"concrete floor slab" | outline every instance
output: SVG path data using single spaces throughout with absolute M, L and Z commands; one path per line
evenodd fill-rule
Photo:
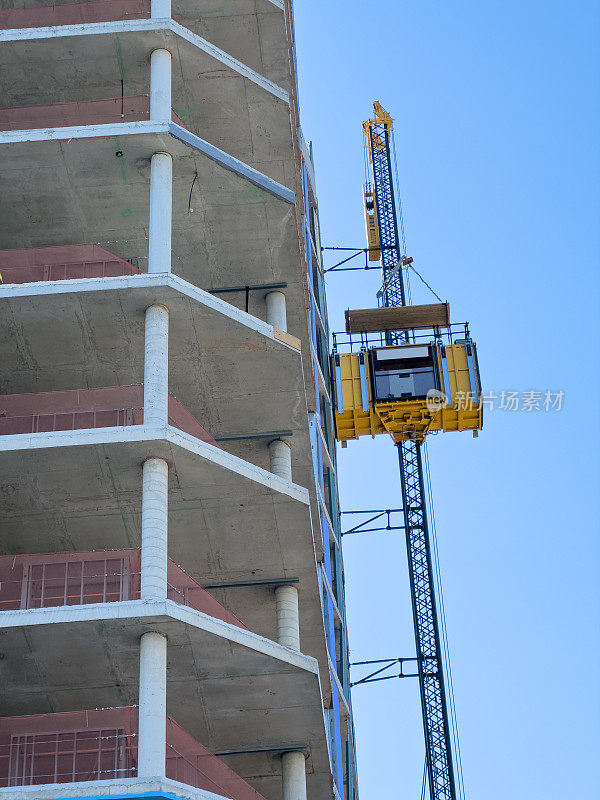
M 50 785 L 0 789 L 0 800 L 58 800 L 62 798 L 110 798 L 128 798 L 154 797 L 160 800 L 220 800 L 220 796 L 194 788 L 170 779 L 158 778 L 130 778 L 117 781 L 111 780 L 70 783 L 58 786 Z M 246 755 L 237 758 L 246 764 L 246 772 L 250 763 L 262 763 L 264 768 L 257 776 L 249 775 L 245 779 L 269 800 L 282 800 L 280 752 L 268 754 Z M 330 781 L 314 771 L 310 755 L 307 757 L 307 783 L 309 800 L 333 800 L 333 790 Z M 232 759 L 226 756 L 222 759 L 229 764 Z M 264 772 L 271 772 L 271 778 L 265 778 Z M 262 786 L 258 790 L 258 782 Z
M 168 49 L 173 55 L 172 81 L 173 109 L 193 134 L 218 143 L 234 156 L 254 165 L 291 160 L 293 156 L 287 92 L 214 45 L 173 20 L 154 20 L 150 19 L 19 30 L 0 31 L 6 89 L 2 102 L 6 106 L 32 106 L 120 97 L 122 92 L 127 96 L 148 94 L 150 90 L 150 52 L 159 47 Z
M 291 92 L 291 75 L 289 63 L 283 0 L 238 0 L 234 3 L 224 3 L 217 7 L 212 0 L 202 0 L 195 2 L 188 0 L 173 0 L 173 15 L 181 24 L 212 42 L 284 89 Z
M 150 158 L 154 152 L 165 151 L 174 155 L 173 226 L 173 272 L 204 289 L 285 282 L 292 296 L 301 297 L 300 257 L 292 194 L 285 186 L 233 159 L 172 124 L 155 125 L 149 122 L 99 126 L 99 130 L 71 129 L 23 135 L 0 134 L 0 167 L 7 183 L 17 190 L 0 196 L 0 214 L 4 222 L 0 238 L 0 249 L 71 244 L 98 243 L 121 258 L 134 261 L 144 272 L 147 268 Z M 305 336 L 306 322 L 301 316 L 302 303 L 293 303 L 297 317 L 290 319 L 290 333 Z
M 6 285 L 0 286 L 0 336 L 6 343 L 0 368 L 0 394 L 120 386 L 143 382 L 144 344 L 144 311 L 156 302 L 169 308 L 169 390 L 215 438 L 241 433 L 260 434 L 270 431 L 294 431 L 298 448 L 307 424 L 306 405 L 299 402 L 304 394 L 301 360 L 298 349 L 276 338 L 273 327 L 173 275 L 161 274 L 143 275 Z
M 139 637 L 151 629 L 168 637 L 167 712 L 190 734 L 215 752 L 271 748 L 284 749 L 300 744 L 310 752 L 313 771 L 326 782 L 329 770 L 322 700 L 316 661 L 248 632 L 169 601 L 131 601 L 120 603 L 0 612 L 2 660 L 1 668 L 4 691 L 0 700 L 0 713 L 6 716 L 78 710 L 136 704 L 138 699 Z
M 319 660 L 324 693 L 329 695 L 329 678 L 308 495 L 306 490 L 169 426 L 166 430 L 150 430 L 142 426 L 0 437 L 0 550 L 4 554 L 89 550 L 141 546 L 141 464 L 150 455 L 166 458 L 172 465 L 169 474 L 169 555 L 203 586 L 289 578 L 298 579 L 302 650 Z M 210 591 L 254 631 L 269 638 L 276 639 L 275 602 L 271 586 L 218 589 Z

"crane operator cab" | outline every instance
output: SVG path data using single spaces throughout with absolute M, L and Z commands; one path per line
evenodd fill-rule
M 372 436 L 388 432 L 396 442 L 410 439 L 420 441 L 431 431 L 471 430 L 475 436 L 482 426 L 481 389 L 475 344 L 467 334 L 462 338 L 453 338 L 449 333 L 442 337 L 437 326 L 430 342 L 409 341 L 407 335 L 387 336 L 398 343 L 370 345 L 369 338 L 361 330 L 362 348 L 357 352 L 339 353 L 335 344 L 331 360 L 337 439 L 343 442 L 368 434 Z M 421 307 L 370 310 L 371 317 L 376 312 L 394 312 L 394 318 Z M 348 323 L 348 314 L 366 314 L 366 312 L 347 312 L 347 333 L 352 332 Z M 384 343 L 386 338 L 380 334 L 379 340 Z M 395 318 L 393 325 L 403 321 Z M 358 323 L 365 327 L 364 320 Z

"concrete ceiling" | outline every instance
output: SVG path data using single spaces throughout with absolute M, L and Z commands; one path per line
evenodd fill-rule
M 153 20 L 143 20 L 137 23 L 129 21 L 80 26 L 79 35 L 63 35 L 68 29 L 53 28 L 45 38 L 23 39 L 2 42 L 4 88 L 2 105 L 18 107 L 87 101 L 133 95 L 150 95 L 150 53 L 158 47 L 169 49 L 173 56 L 172 77 L 172 108 L 191 132 L 217 144 L 234 156 L 265 171 L 292 161 L 292 137 L 286 92 L 176 23 L 171 23 L 171 30 Z M 81 124 L 86 124 L 86 105 L 80 105 Z M 5 38 L 11 35 L 9 31 L 1 34 Z
M 144 426 L 87 431 L 5 436 L 0 442 L 0 546 L 2 554 L 72 551 L 141 546 L 141 463 L 151 455 L 166 458 L 172 465 L 169 474 L 169 555 L 202 585 L 286 578 L 298 578 L 302 650 L 319 660 L 324 691 L 330 689 L 307 491 L 170 427 L 165 434 L 149 432 Z M 267 588 L 246 590 L 230 589 L 225 596 L 215 593 L 252 631 L 275 639 L 275 599 Z
M 5 613 L 0 646 L 3 657 L 0 666 L 4 691 L 0 703 L 2 716 L 56 712 L 134 704 L 138 701 L 139 637 L 148 630 L 158 631 L 168 637 L 167 711 L 183 728 L 214 752 L 249 750 L 267 747 L 282 748 L 301 745 L 310 753 L 312 783 L 323 798 L 330 781 L 323 708 L 316 662 L 254 635 L 168 601 L 156 602 L 135 601 L 95 606 Z
M 133 259 L 144 272 L 147 268 L 150 158 L 155 151 L 168 151 L 174 155 L 173 222 L 173 271 L 193 284 L 207 290 L 224 287 L 286 283 L 290 302 L 289 332 L 300 337 L 307 335 L 302 283 L 300 276 L 300 257 L 294 206 L 223 166 L 172 134 L 131 132 L 131 126 L 113 126 L 115 135 L 98 138 L 73 138 L 48 141 L 3 142 L 0 146 L 0 168 L 8 184 L 18 189 L 0 195 L 0 214 L 3 219 L 0 248 L 9 249 L 66 244 L 98 243 L 121 258 Z M 282 172 L 269 176 L 276 180 L 286 180 Z
M 0 373 L 0 394 L 130 385 L 143 382 L 144 344 L 144 311 L 150 304 L 159 303 L 169 308 L 169 393 L 180 401 L 214 437 L 293 430 L 295 450 L 309 448 L 306 435 L 307 415 L 299 351 L 273 338 L 272 327 L 171 275 L 144 275 L 107 279 L 87 279 L 0 287 L 0 336 L 5 343 Z M 296 456 L 306 458 L 307 451 Z

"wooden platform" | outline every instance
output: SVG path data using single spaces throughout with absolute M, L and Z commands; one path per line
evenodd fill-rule
M 383 308 L 348 310 L 345 313 L 347 333 L 378 332 L 393 330 L 401 330 L 440 327 L 450 327 L 450 314 L 449 303 L 438 303 L 436 304 L 418 305 L 389 308 Z

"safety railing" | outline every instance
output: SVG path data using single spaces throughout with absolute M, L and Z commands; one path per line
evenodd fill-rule
M 0 611 L 106 603 L 140 599 L 141 586 L 140 551 L 133 549 L 65 552 L 27 555 L 0 556 Z M 245 628 L 244 624 L 169 557 L 167 565 L 167 598 L 238 627 Z
M 113 277 L 140 274 L 141 270 L 135 264 L 120 258 L 96 244 L 84 244 L 47 247 L 0 250 L 0 284 L 19 284 L 31 282 L 52 281 L 72 279 Z
M 133 707 L 116 708 L 63 713 L 0 718 L 0 788 L 131 778 L 137 776 L 138 746 L 137 709 Z M 183 729 L 171 717 L 167 717 L 165 777 L 235 800 L 265 800 L 262 796 L 218 758 Z
M 454 323 L 449 326 L 427 329 L 413 329 L 398 331 L 355 333 L 349 334 L 345 331 L 332 333 L 333 352 L 357 352 L 372 347 L 383 347 L 389 344 L 389 338 L 387 334 L 391 334 L 395 344 L 399 333 L 406 336 L 406 344 L 419 343 L 427 343 L 437 341 L 446 344 L 451 344 L 456 341 L 470 338 L 469 323 Z

